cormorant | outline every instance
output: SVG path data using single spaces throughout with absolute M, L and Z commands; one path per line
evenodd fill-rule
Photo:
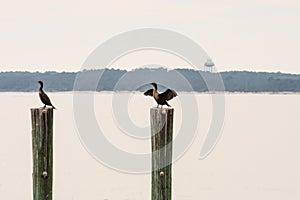
M 144 95 L 149 96 L 153 96 L 157 103 L 157 108 L 160 104 L 162 108 L 163 105 L 171 106 L 166 102 L 177 96 L 177 94 L 174 90 L 168 89 L 164 92 L 160 94 L 158 93 L 157 88 L 157 84 L 155 83 L 150 83 L 153 87 L 153 89 L 150 89 L 144 93 Z
M 40 99 L 44 105 L 43 109 L 44 108 L 48 105 L 48 106 L 52 106 L 53 109 L 56 109 L 52 104 L 49 98 L 45 92 L 43 90 L 43 83 L 42 81 L 38 81 L 38 82 L 40 85 L 39 91 L 39 95 Z

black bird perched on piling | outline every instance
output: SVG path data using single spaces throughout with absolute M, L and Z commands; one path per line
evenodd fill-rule
M 158 93 L 157 88 L 157 84 L 155 83 L 150 83 L 153 87 L 153 89 L 150 89 L 144 93 L 144 95 L 149 96 L 153 96 L 157 103 L 157 108 L 160 104 L 162 108 L 163 105 L 167 105 L 169 107 L 171 106 L 166 102 L 177 96 L 177 94 L 174 90 L 168 89 L 164 92 L 162 93 Z
M 53 109 L 56 109 L 52 104 L 49 97 L 47 95 L 43 90 L 43 83 L 42 81 L 38 81 L 38 82 L 40 85 L 39 91 L 39 95 L 40 99 L 44 105 L 43 109 L 44 108 L 48 105 L 48 106 L 52 106 Z

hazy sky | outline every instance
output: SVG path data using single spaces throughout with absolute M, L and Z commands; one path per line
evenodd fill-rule
M 117 34 L 139 28 L 149 27 L 169 29 L 184 34 L 199 44 L 213 59 L 220 71 L 229 70 L 275 71 L 300 73 L 299 55 L 300 49 L 300 0 L 186 0 L 156 0 L 148 1 L 142 0 L 112 1 L 73 1 L 66 0 L 36 1 L 31 0 L 21 1 L 12 0 L 7 2 L 2 0 L 0 4 L 0 71 L 17 70 L 42 71 L 50 70 L 67 71 L 77 71 L 90 53 L 103 42 Z M 139 52 L 119 61 L 118 66 L 148 64 L 162 64 L 165 58 L 169 64 L 179 66 L 185 64 L 179 59 L 174 59 L 167 55 L 155 52 L 144 52 L 142 57 Z

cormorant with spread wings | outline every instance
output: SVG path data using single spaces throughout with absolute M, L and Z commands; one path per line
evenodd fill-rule
M 150 89 L 144 93 L 144 95 L 149 96 L 153 96 L 157 103 L 157 108 L 160 104 L 162 108 L 163 105 L 171 106 L 166 102 L 177 96 L 177 94 L 174 90 L 170 89 L 168 89 L 164 92 L 162 93 L 158 93 L 157 88 L 157 84 L 155 83 L 150 83 L 153 87 L 153 89 Z

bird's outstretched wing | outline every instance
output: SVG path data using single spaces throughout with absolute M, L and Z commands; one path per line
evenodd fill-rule
M 153 89 L 150 89 L 143 94 L 146 96 L 153 96 Z
M 177 94 L 174 90 L 168 89 L 166 91 L 160 94 L 159 93 L 159 97 L 160 97 L 165 100 L 167 101 L 172 99 L 173 98 L 177 96 Z

